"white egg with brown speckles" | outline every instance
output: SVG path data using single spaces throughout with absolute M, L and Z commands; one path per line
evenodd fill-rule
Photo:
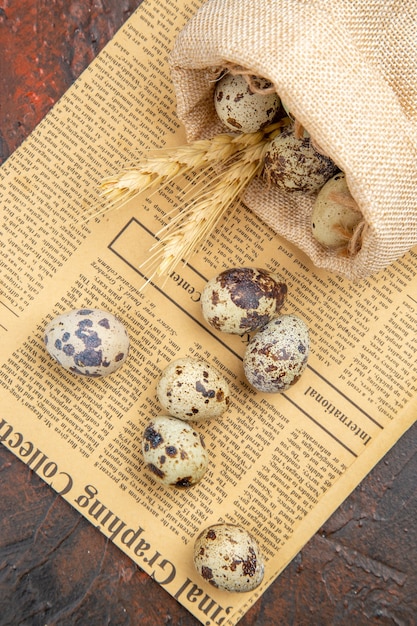
M 230 393 L 228 383 L 219 371 L 214 366 L 200 358 L 184 357 L 171 362 L 163 371 L 157 384 L 156 394 L 161 405 L 170 415 L 188 421 L 194 421 L 199 422 L 218 417 L 224 413 L 230 404 Z
M 247 530 L 237 525 L 225 523 L 219 523 L 211 526 L 202 531 L 195 541 L 194 548 L 194 564 L 197 571 L 206 581 L 216 588 L 232 592 L 246 592 L 251 591 L 260 585 L 264 576 L 264 560 L 256 540 Z
M 246 348 L 243 361 L 244 372 L 247 380 L 256 390 L 267 393 L 273 393 L 285 391 L 298 381 L 306 367 L 309 355 L 309 330 L 305 322 L 299 317 L 293 314 L 279 316 L 270 322 L 251 339 Z
M 240 75 L 226 74 L 217 82 L 214 98 L 215 109 L 220 120 L 230 129 L 236 132 L 249 133 L 257 132 L 272 122 L 280 108 L 280 98 L 275 92 L 259 93 L 259 89 L 271 88 L 271 83 L 262 77 L 252 77 L 251 79 L 257 90 L 253 91 L 245 78 Z
M 287 286 L 278 275 L 263 269 L 247 267 L 239 267 L 225 270 L 207 282 L 202 292 L 200 301 L 203 317 L 212 327 L 222 332 L 240 335 L 258 330 L 276 316 L 284 304 L 287 292 Z
M 297 138 L 292 129 L 287 129 L 272 140 L 268 149 L 265 154 L 263 175 L 268 184 L 272 184 L 287 192 L 303 192 L 309 194 L 317 192 L 337 171 L 337 167 L 331 159 L 316 151 L 309 137 Z
M 169 487 L 174 487 L 184 489 L 192 486 L 199 482 L 208 468 L 209 458 L 202 435 L 192 428 L 190 424 L 174 417 L 161 415 L 151 420 L 144 430 L 142 441 L 142 452 L 147 469 L 157 481 Z
M 362 214 L 348 187 L 344 173 L 339 173 L 326 182 L 319 192 L 313 206 L 311 218 L 312 233 L 317 242 L 327 249 L 335 250 L 347 248 L 356 230 L 364 219 Z
M 44 339 L 46 350 L 64 369 L 74 374 L 89 377 L 101 377 L 109 375 L 119 369 L 127 359 L 129 348 L 129 336 L 122 322 L 111 313 L 97 309 L 84 308 L 82 309 L 74 309 L 56 317 L 46 326 L 44 333 Z

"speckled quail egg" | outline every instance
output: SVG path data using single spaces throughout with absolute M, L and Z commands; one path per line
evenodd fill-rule
M 278 314 L 285 301 L 287 290 L 287 286 L 278 275 L 263 269 L 246 267 L 227 269 L 208 281 L 203 289 L 201 296 L 201 308 L 204 319 L 215 329 L 226 333 L 241 334 L 258 330 Z
M 311 218 L 311 224 L 313 237 L 323 246 L 329 249 L 335 249 L 346 248 L 349 244 L 356 229 L 363 220 L 363 216 L 356 202 L 353 198 L 348 187 L 344 173 L 338 173 L 325 184 L 319 192 L 313 206 Z
M 147 468 L 156 480 L 170 487 L 183 488 L 190 487 L 199 482 L 208 468 L 209 458 L 205 446 L 203 436 L 192 428 L 190 424 L 174 417 L 161 415 L 151 420 L 144 430 L 142 441 L 142 453 Z
M 195 541 L 194 548 L 194 565 L 199 574 L 214 587 L 231 592 L 248 592 L 259 586 L 263 579 L 264 573 L 264 561 L 258 545 L 254 537 L 245 529 L 233 524 L 219 523 L 211 526 L 202 531 Z
M 156 394 L 161 405 L 170 415 L 188 421 L 202 421 L 222 415 L 228 407 L 230 402 L 230 393 L 228 383 L 217 369 L 204 360 L 191 357 L 184 357 L 171 362 L 163 371 L 157 384 Z
M 215 109 L 220 120 L 230 129 L 238 132 L 247 133 L 255 132 L 272 122 L 280 108 L 280 98 L 275 92 L 263 93 L 254 92 L 243 76 L 239 75 L 234 75 L 227 73 L 217 83 L 214 96 Z M 271 83 L 262 77 L 252 77 L 251 79 L 257 90 L 272 87 Z
M 243 361 L 244 372 L 248 382 L 257 390 L 266 393 L 283 392 L 298 381 L 307 364 L 309 353 L 309 332 L 306 323 L 299 317 L 293 314 L 287 314 L 278 317 L 270 322 L 251 339 L 246 348 Z
M 123 323 L 111 313 L 97 309 L 85 308 L 81 309 L 74 309 L 56 317 L 46 326 L 44 333 L 44 340 L 46 349 L 49 353 L 63 368 L 72 373 L 89 377 L 101 377 L 109 375 L 119 369 L 127 359 L 129 348 L 129 337 Z
M 315 150 L 309 137 L 297 138 L 291 128 L 285 130 L 273 139 L 264 157 L 264 163 L 263 176 L 268 184 L 274 184 L 279 188 L 288 192 L 296 192 L 313 193 L 318 191 L 337 171 L 337 167 L 331 159 Z

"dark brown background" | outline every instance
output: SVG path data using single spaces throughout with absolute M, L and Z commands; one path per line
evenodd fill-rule
M 198 622 L 103 536 L 0 444 L 0 626 L 25 626 L 105 626 L 197 626 Z M 241 621 L 241 626 L 364 626 L 370 624 L 407 626 L 417 624 L 417 577 L 415 563 L 417 552 L 417 483 L 417 424 L 400 441 L 329 520 Z M 4 161 L 20 144 L 139 4 L 141 0 L 16 0 L 0 0 L 0 162 Z

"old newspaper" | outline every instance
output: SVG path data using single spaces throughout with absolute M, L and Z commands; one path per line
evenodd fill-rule
M 1 168 L 0 330 L 2 346 L 0 370 L 1 404 L 0 441 L 114 542 L 205 625 L 234 625 L 359 482 L 414 421 L 416 412 L 417 256 L 415 250 L 374 278 L 355 283 L 316 269 L 302 253 L 277 236 L 242 204 L 187 265 L 176 268 L 163 287 L 157 281 L 140 290 L 148 278 L 139 267 L 146 258 L 155 235 L 177 203 L 176 188 L 167 188 L 131 201 L 121 209 L 86 219 L 102 206 L 98 190 L 102 178 L 135 161 L 141 151 L 185 142 L 175 111 L 175 101 L 167 61 L 176 33 L 200 5 L 193 0 L 146 0 L 32 134 Z M 199 300 L 204 283 L 223 268 L 254 265 L 277 271 L 288 283 L 288 297 L 284 311 L 298 314 L 309 324 L 312 348 L 308 368 L 295 386 L 283 394 L 257 394 L 245 382 L 241 365 L 247 337 L 221 335 L 209 328 L 202 318 Z M 161 370 L 175 358 L 188 355 L 203 357 L 217 367 L 228 380 L 232 394 L 231 407 L 221 418 L 197 425 L 209 449 L 210 469 L 201 482 L 191 489 L 178 491 L 159 486 L 144 468 L 140 450 L 143 430 L 149 419 L 161 412 L 154 392 Z M 45 352 L 42 330 L 53 317 L 74 307 L 99 307 L 117 315 L 127 327 L 132 344 L 128 360 L 118 372 L 101 380 L 67 375 Z M 239 594 L 216 590 L 197 575 L 192 564 L 193 540 L 203 528 L 220 520 L 236 522 L 256 536 L 266 560 L 265 582 L 254 592 Z

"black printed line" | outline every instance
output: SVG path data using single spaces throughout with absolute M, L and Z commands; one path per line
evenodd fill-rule
M 12 309 L 7 305 L 4 302 L 0 301 L 0 304 L 4 307 L 10 312 L 17 317 L 19 317 L 19 315 Z
M 374 418 L 366 412 L 345 394 L 341 391 L 333 384 L 330 382 L 321 374 L 309 365 L 306 366 L 315 374 L 325 382 L 335 391 L 354 407 L 362 414 L 381 429 L 383 430 L 384 426 L 381 424 Z
M 293 400 L 284 393 L 283 392 L 282 396 L 302 413 L 311 421 L 316 425 L 346 450 L 357 459 L 358 455 L 353 451 L 337 437 L 330 431 L 308 413 Z

